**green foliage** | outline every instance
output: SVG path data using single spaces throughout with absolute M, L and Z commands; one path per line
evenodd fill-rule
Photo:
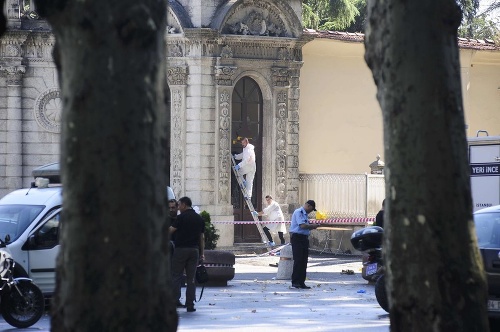
M 205 239 L 205 249 L 211 250 L 216 248 L 217 242 L 220 236 L 220 235 L 217 234 L 217 230 L 211 222 L 211 218 L 209 213 L 205 210 L 200 213 L 200 215 L 205 223 L 205 234 L 204 232 Z
M 319 15 L 314 12 L 311 7 L 305 4 L 303 4 L 302 11 L 302 23 L 304 27 L 312 29 L 318 29 L 320 21 L 320 19 Z
M 327 30 L 343 30 L 352 24 L 357 16 L 359 16 L 359 12 L 355 5 L 355 4 L 361 0 L 303 0 L 303 26 L 307 28 Z
M 481 39 L 489 39 L 493 40 L 498 44 L 500 41 L 500 30 L 498 25 L 494 21 L 490 20 L 485 15 L 481 15 L 476 17 L 467 25 L 461 25 L 458 30 L 458 37 Z

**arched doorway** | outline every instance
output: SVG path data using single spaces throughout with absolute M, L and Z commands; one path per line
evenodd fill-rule
M 231 148 L 232 154 L 241 153 L 242 149 L 240 142 L 241 137 L 247 137 L 255 147 L 257 171 L 255 175 L 252 198 L 252 203 L 257 210 L 261 211 L 262 199 L 262 152 L 263 102 L 262 93 L 256 81 L 249 77 L 244 77 L 236 83 L 232 96 L 232 133 L 231 131 L 232 144 Z M 252 216 L 243 198 L 241 191 L 233 174 L 232 173 L 231 184 L 231 200 L 233 207 L 234 221 L 253 221 Z M 261 242 L 261 238 L 256 225 L 248 225 L 236 224 L 234 230 L 234 243 L 244 243 Z

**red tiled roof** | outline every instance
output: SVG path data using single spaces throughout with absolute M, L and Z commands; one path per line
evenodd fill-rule
M 313 36 L 316 38 L 332 39 L 337 40 L 351 42 L 363 42 L 364 38 L 364 33 L 354 33 L 334 31 L 328 31 L 309 29 L 304 29 L 303 34 Z M 500 51 L 500 46 L 497 46 L 493 40 L 485 39 L 485 40 L 462 38 L 458 38 L 458 44 L 460 48 L 480 50 L 495 50 Z

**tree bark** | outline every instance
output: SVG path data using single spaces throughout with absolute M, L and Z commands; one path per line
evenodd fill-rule
M 0 0 L 0 8 L 2 8 L 2 10 L 0 10 L 0 37 L 5 33 L 6 29 L 7 20 L 5 15 L 3 11 L 5 0 Z
M 385 176 L 386 180 L 385 233 L 384 244 L 390 311 L 391 331 L 489 331 L 486 309 L 487 294 L 485 277 L 474 231 L 463 107 L 462 101 L 457 31 L 462 16 L 454 0 L 387 1 L 369 0 L 365 44 L 366 50 L 365 59 L 372 71 L 377 87 L 377 96 L 383 112 L 385 155 L 386 161 Z
M 168 162 L 165 157 L 168 144 L 164 98 L 165 88 L 165 57 L 166 1 L 162 0 L 93 0 L 83 1 L 45 0 L 36 2 L 37 11 L 51 23 L 57 42 L 54 56 L 57 63 L 63 104 L 61 143 L 61 164 L 64 203 L 61 253 L 58 258 L 56 295 L 52 307 L 52 331 L 176 331 L 178 318 L 169 283 L 168 233 L 166 193 Z

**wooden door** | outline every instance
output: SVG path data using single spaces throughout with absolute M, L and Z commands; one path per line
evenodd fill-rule
M 234 89 L 232 97 L 232 144 L 231 148 L 232 154 L 241 153 L 242 147 L 240 142 L 242 137 L 247 137 L 250 143 L 255 146 L 256 160 L 256 172 L 253 186 L 252 203 L 259 212 L 262 207 L 262 117 L 262 93 L 257 83 L 252 79 L 248 77 L 244 77 L 238 81 Z M 241 191 L 234 175 L 232 173 L 231 184 L 231 200 L 233 207 L 234 221 L 253 221 L 252 215 L 246 204 Z M 234 233 L 234 243 L 250 243 L 261 242 L 261 238 L 257 228 L 254 224 L 245 225 L 236 223 Z

